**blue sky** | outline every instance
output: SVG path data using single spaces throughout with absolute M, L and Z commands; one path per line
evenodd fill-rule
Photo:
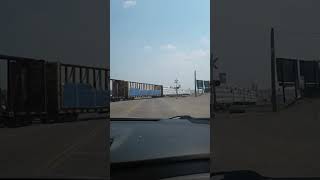
M 209 79 L 210 27 L 210 0 L 111 0 L 111 53 L 110 57 L 111 71 L 111 78 L 149 83 L 162 84 L 166 86 L 173 85 L 174 79 L 178 78 L 183 88 L 194 88 L 194 70 L 197 69 L 197 79 Z

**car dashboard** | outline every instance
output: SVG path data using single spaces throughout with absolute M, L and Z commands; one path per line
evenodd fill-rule
M 210 132 L 209 119 L 178 119 L 166 119 L 145 121 L 123 119 L 111 120 L 110 152 L 111 154 L 111 179 L 144 179 L 193 178 L 203 179 L 205 174 L 209 172 L 210 156 L 210 140 L 209 136 Z M 209 174 L 206 177 L 209 179 Z
M 166 178 L 160 180 L 209 180 L 210 174 L 208 173 L 201 173 L 199 174 L 189 175 L 183 176 L 179 176 L 171 178 Z

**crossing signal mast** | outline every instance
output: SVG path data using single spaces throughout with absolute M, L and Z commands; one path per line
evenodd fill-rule
M 176 96 L 178 97 L 178 89 L 180 89 L 181 85 L 180 86 L 179 82 L 177 78 L 174 82 L 175 83 L 175 87 L 174 88 L 176 92 Z
M 219 57 L 213 57 L 213 54 L 211 54 L 210 59 L 210 72 L 211 76 L 210 81 L 210 87 L 211 91 L 210 96 L 210 104 L 212 104 L 212 106 L 210 106 L 211 110 L 209 111 L 211 112 L 215 111 L 217 109 L 216 107 L 217 103 L 216 98 L 216 87 L 220 85 L 220 81 L 216 80 L 215 81 L 214 73 L 214 69 L 218 69 L 217 65 L 216 64 L 219 59 Z M 209 116 L 213 117 L 212 115 Z

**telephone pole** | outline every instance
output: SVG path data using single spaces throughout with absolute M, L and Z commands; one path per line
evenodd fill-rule
M 1 80 L 2 75 L 1 72 L 2 74 L 1 69 L 1 63 L 0 66 L 0 110 L 2 107 L 2 97 L 3 95 L 2 90 L 1 86 L 2 88 L 2 78 Z
M 272 108 L 273 112 L 277 112 L 277 106 L 276 89 L 276 74 L 275 76 L 276 71 L 275 70 L 276 66 L 275 49 L 275 43 L 274 32 L 274 28 L 271 28 L 271 81 L 272 95 L 271 100 L 272 104 Z
M 197 96 L 197 85 L 196 74 L 196 70 L 194 71 L 195 85 L 194 89 L 195 95 L 196 98 Z

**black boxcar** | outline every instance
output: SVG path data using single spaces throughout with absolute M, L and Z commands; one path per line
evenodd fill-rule
M 150 97 L 154 98 L 163 96 L 163 87 L 162 85 L 158 85 L 145 83 L 136 82 L 121 80 L 112 79 L 111 78 L 110 83 L 112 85 L 111 90 L 111 95 L 110 93 L 111 99 L 112 101 L 129 100 L 131 100 L 137 98 L 141 98 Z
M 47 62 L 43 60 L 39 60 L 28 58 L 17 57 L 0 55 L 0 102 L 1 106 L 0 111 L 0 120 L 8 126 L 14 126 L 21 124 L 31 123 L 33 119 L 38 119 L 44 122 L 53 122 L 69 120 L 75 120 L 80 113 L 107 113 L 109 105 L 108 79 L 109 69 L 59 63 L 60 62 Z

